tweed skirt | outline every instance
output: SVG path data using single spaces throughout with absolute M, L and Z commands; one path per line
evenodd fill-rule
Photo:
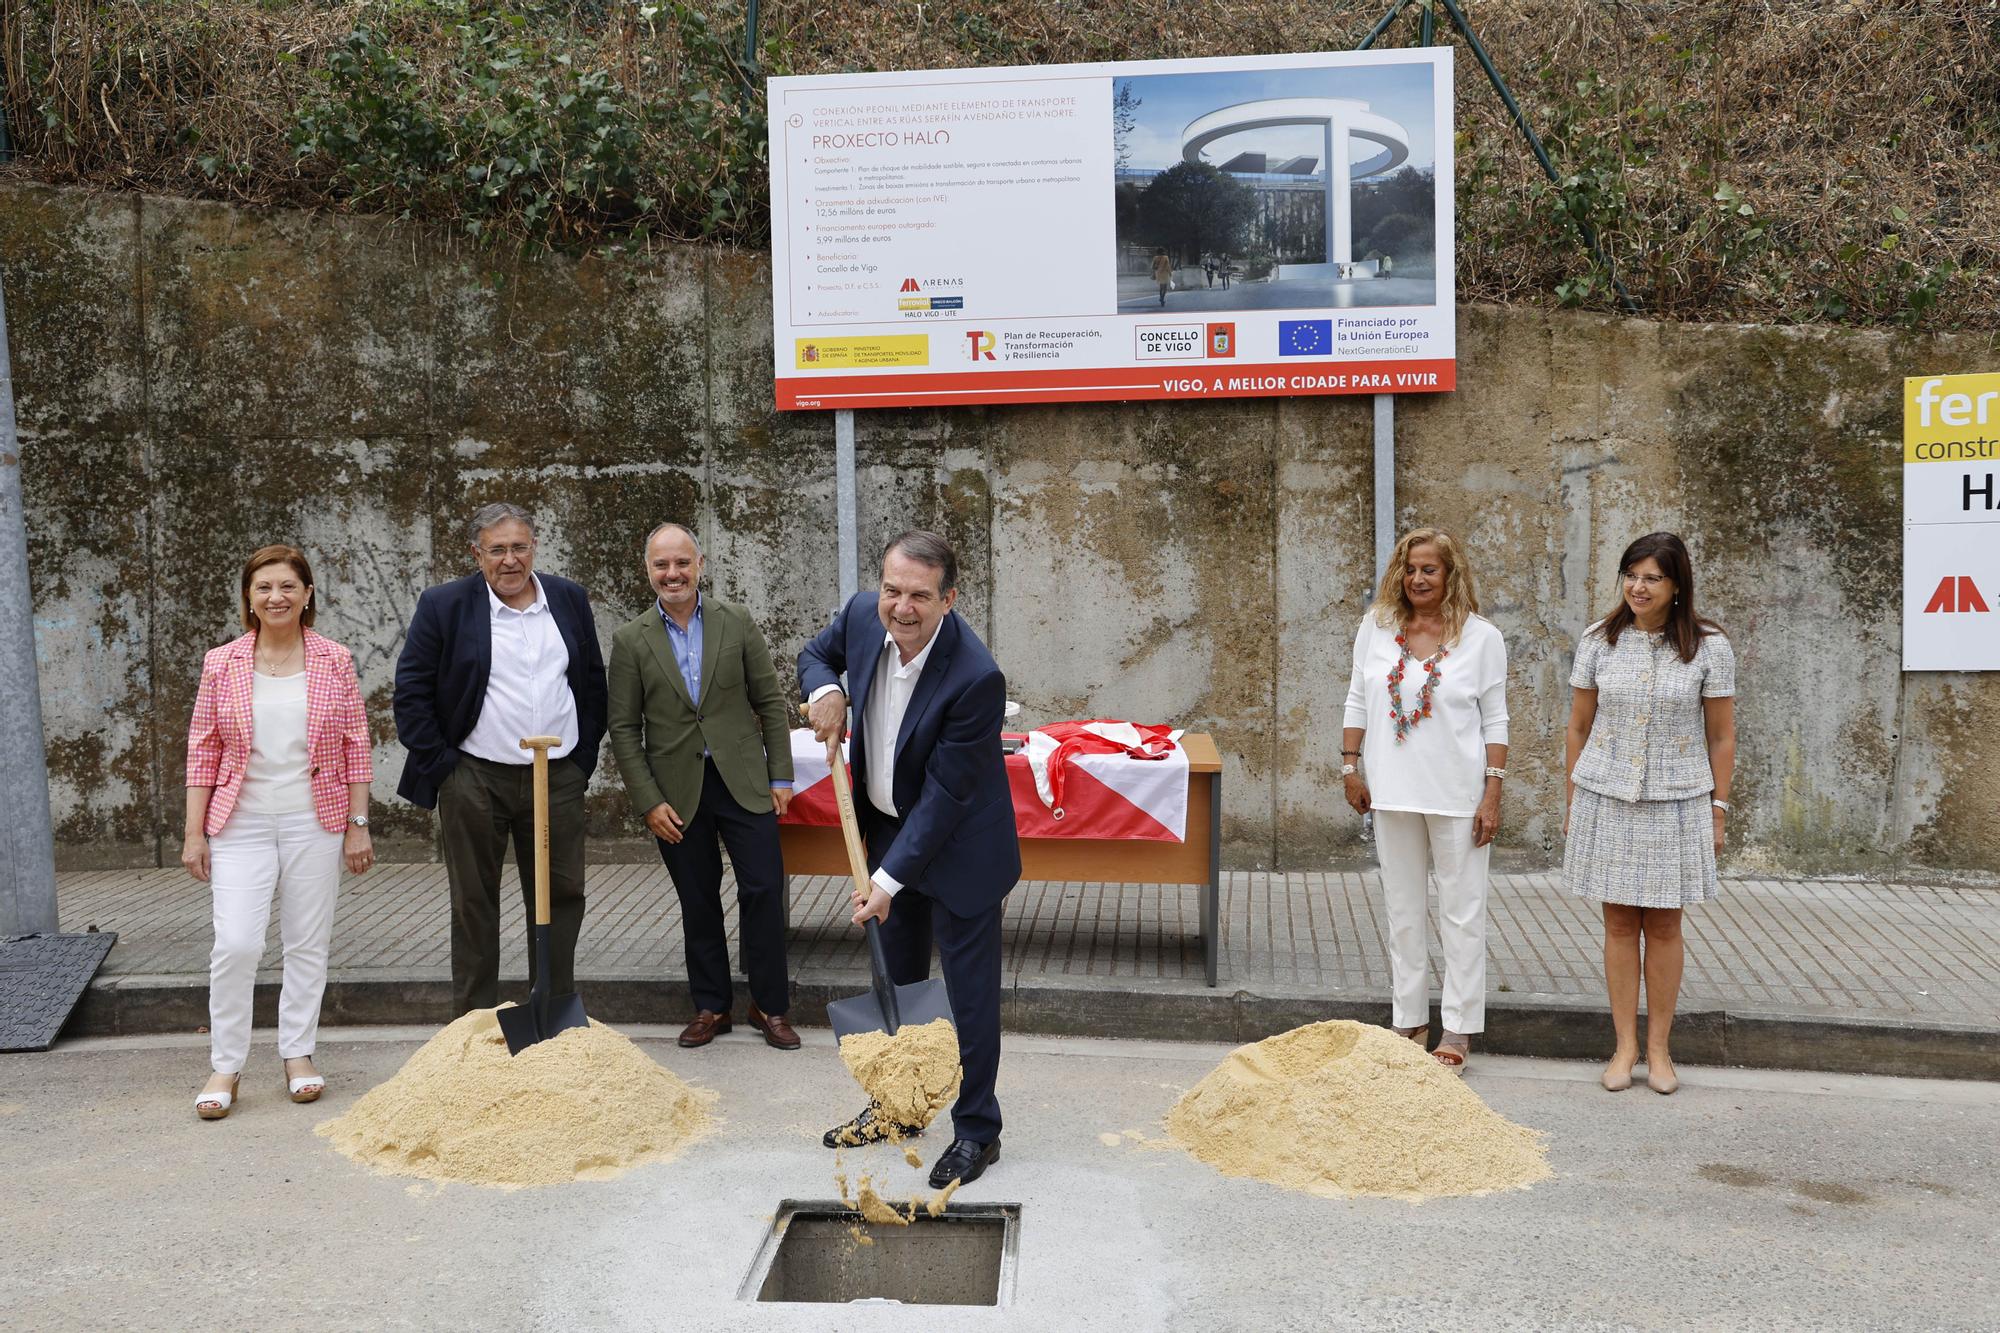
M 1713 818 L 1709 795 L 1681 799 L 1627 802 L 1579 787 L 1575 791 L 1563 864 L 1564 885 L 1571 894 L 1594 901 L 1648 908 L 1678 908 L 1716 898 L 1719 890 L 1713 845 Z

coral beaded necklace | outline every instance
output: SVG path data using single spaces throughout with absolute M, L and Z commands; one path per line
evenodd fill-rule
M 1442 642 L 1435 652 L 1420 663 L 1425 674 L 1425 679 L 1413 707 L 1408 712 L 1403 711 L 1401 688 L 1407 665 L 1412 659 L 1405 635 L 1400 633 L 1394 638 L 1400 653 L 1387 678 L 1391 719 L 1394 724 L 1396 743 L 1401 744 L 1421 720 L 1431 715 L 1435 686 L 1441 678 L 1441 663 L 1449 654 L 1449 649 Z

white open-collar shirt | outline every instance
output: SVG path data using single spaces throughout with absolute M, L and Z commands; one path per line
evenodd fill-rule
M 551 759 L 568 755 L 578 742 L 579 730 L 575 700 L 568 681 L 569 653 L 538 577 L 531 576 L 537 596 L 529 606 L 518 611 L 504 603 L 488 585 L 491 663 L 480 716 L 459 749 L 492 762 L 515 765 L 532 763 L 532 754 L 518 745 L 522 738 L 547 734 L 561 737 L 561 743 L 549 751 Z
M 893 797 L 893 766 L 897 737 L 918 681 L 944 623 L 942 616 L 928 643 L 907 663 L 903 663 L 893 638 L 886 630 L 880 656 L 863 712 L 868 774 L 866 794 L 873 808 L 892 818 L 901 818 Z M 893 897 L 904 885 L 878 866 L 870 880 Z M 815 699 L 838 688 L 830 684 L 815 692 Z

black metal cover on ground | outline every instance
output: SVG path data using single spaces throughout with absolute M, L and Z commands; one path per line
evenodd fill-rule
M 94 932 L 11 937 L 0 941 L 0 1052 L 48 1050 L 118 937 L 115 932 Z

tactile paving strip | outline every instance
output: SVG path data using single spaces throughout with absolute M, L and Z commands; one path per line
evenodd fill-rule
M 117 938 L 115 931 L 19 937 L 0 940 L 0 1052 L 48 1050 Z

